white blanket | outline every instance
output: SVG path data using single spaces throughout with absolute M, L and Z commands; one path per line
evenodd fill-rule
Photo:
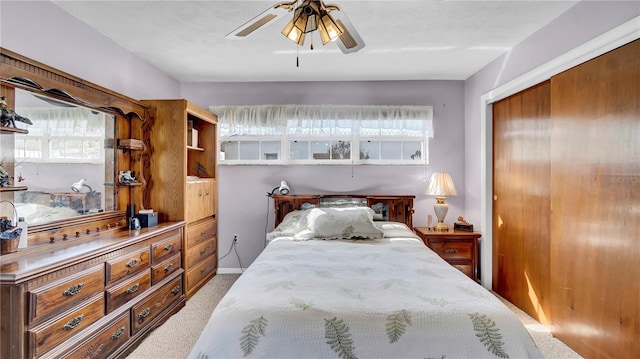
M 404 225 L 386 224 L 385 238 L 372 240 L 323 240 L 293 241 L 289 236 L 272 240 L 264 251 L 240 277 L 215 309 L 189 358 L 421 358 L 543 358 L 525 328 L 513 313 L 488 291 L 445 262 L 427 247 Z

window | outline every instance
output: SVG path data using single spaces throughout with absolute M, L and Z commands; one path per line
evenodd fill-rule
M 16 160 L 26 162 L 71 163 L 104 163 L 105 114 L 83 108 L 70 108 L 53 109 L 27 108 L 21 110 L 21 114 L 27 118 L 36 119 L 30 127 L 28 134 L 15 134 L 15 152 Z
M 432 136 L 432 108 L 428 106 L 421 107 L 399 106 L 304 106 L 283 105 L 277 106 L 211 107 L 211 111 L 219 115 L 220 150 L 220 164 L 227 164 L 422 164 L 427 164 L 428 139 Z

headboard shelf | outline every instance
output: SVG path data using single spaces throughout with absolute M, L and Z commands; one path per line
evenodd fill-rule
M 373 220 L 401 222 L 412 228 L 413 203 L 415 195 L 373 195 L 351 194 L 304 194 L 302 195 L 273 195 L 275 214 L 274 226 L 277 226 L 284 218 L 291 211 L 313 207 L 333 207 L 364 206 L 373 208 L 376 213 Z

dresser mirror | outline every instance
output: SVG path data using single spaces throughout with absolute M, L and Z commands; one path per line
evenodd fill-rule
M 16 133 L 14 140 L 14 181 L 16 186 L 26 186 L 28 190 L 13 192 L 13 199 L 19 217 L 24 217 L 29 226 L 41 225 L 71 218 L 116 210 L 114 179 L 115 175 L 115 115 L 85 107 L 21 89 L 15 89 L 15 113 L 32 121 L 32 125 L 18 124 L 19 127 L 29 130 L 27 134 Z

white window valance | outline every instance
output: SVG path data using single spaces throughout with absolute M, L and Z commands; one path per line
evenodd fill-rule
M 64 108 L 20 108 L 20 115 L 33 121 L 33 125 L 29 126 L 29 131 L 31 135 L 42 136 L 60 136 L 73 137 L 96 136 L 105 137 L 105 116 L 109 116 L 101 112 L 80 107 L 74 107 Z
M 218 116 L 220 127 L 220 135 L 224 137 L 243 136 L 278 136 L 286 134 L 290 136 L 349 136 L 353 135 L 364 136 L 400 136 L 433 137 L 433 106 L 365 106 L 343 105 L 257 105 L 255 106 L 210 106 L 209 110 Z

